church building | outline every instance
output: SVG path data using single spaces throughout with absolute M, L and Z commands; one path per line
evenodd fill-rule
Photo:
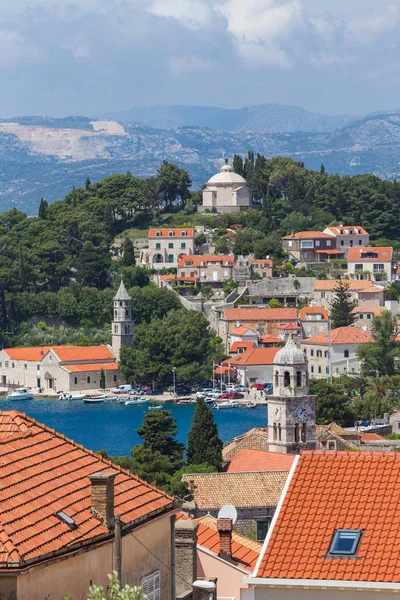
M 130 347 L 134 331 L 134 323 L 132 317 L 132 300 L 128 293 L 122 280 L 121 281 L 119 288 L 113 302 L 114 302 L 112 328 L 112 350 L 117 362 L 119 362 L 121 347 Z
M 246 180 L 240 175 L 235 172 L 226 159 L 226 164 L 221 168 L 221 172 L 213 176 L 207 183 L 202 195 L 202 205 L 197 209 L 201 212 L 205 212 L 207 209 L 214 212 L 223 213 L 237 213 L 243 210 L 247 210 L 252 207 L 252 192 L 247 186 Z

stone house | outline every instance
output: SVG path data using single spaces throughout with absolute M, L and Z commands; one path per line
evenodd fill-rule
M 399 533 L 397 521 L 391 522 L 388 533 L 387 514 L 396 515 L 400 490 L 400 457 L 398 453 L 334 452 L 306 452 L 296 457 L 262 550 L 262 554 L 252 575 L 245 579 L 251 590 L 245 600 L 288 600 L 292 598 L 314 600 L 352 600 L 357 598 L 387 600 L 400 591 L 400 563 L 398 559 L 398 541 Z
M 278 347 L 267 348 L 261 347 L 249 347 L 243 352 L 237 354 L 225 360 L 223 364 L 236 370 L 237 378 L 239 383 L 246 386 L 250 386 L 256 383 L 271 383 L 272 379 L 274 358 L 279 349 Z
M 299 312 L 299 319 L 302 330 L 302 337 L 305 338 L 311 337 L 326 332 L 328 329 L 328 322 L 329 316 L 328 312 L 325 308 L 318 306 L 308 306 L 302 308 Z
M 333 422 L 327 425 L 316 425 L 316 446 L 317 450 L 353 451 L 359 449 L 361 434 L 356 431 L 347 431 L 340 426 Z
M 232 273 L 235 259 L 234 255 L 187 255 L 178 260 L 177 282 L 180 283 L 188 280 L 197 282 L 202 287 L 205 285 L 210 285 L 214 288 L 222 288 L 228 280 L 232 280 Z
M 364 246 L 368 246 L 369 242 L 369 235 L 364 228 L 357 226 L 345 226 L 341 225 L 339 226 L 330 226 L 325 229 L 324 233 L 331 235 L 336 239 L 336 249 L 342 250 L 346 257 L 350 248 Z
M 353 325 L 368 331 L 371 331 L 371 325 L 374 317 L 381 315 L 385 311 L 388 309 L 384 306 L 358 306 L 352 311 L 357 317 Z
M 114 570 L 120 571 L 122 585 L 141 585 L 145 591 L 151 589 L 150 599 L 175 600 L 175 579 L 173 553 L 175 513 L 173 498 L 141 480 L 136 476 L 21 413 L 2 411 L 0 415 L 0 477 L 2 482 L 0 493 L 0 589 L 2 598 L 20 600 L 33 600 L 45 598 L 61 599 L 68 593 L 76 600 L 86 599 L 90 584 L 108 586 L 108 574 Z
M 360 370 L 360 366 L 356 351 L 361 344 L 373 342 L 373 337 L 370 332 L 361 329 L 353 326 L 346 327 L 340 327 L 331 331 L 329 349 L 329 334 L 325 333 L 305 339 L 301 342 L 301 347 L 307 359 L 310 378 L 326 378 L 327 375 L 339 376 L 345 374 L 358 374 Z M 329 351 L 332 353 L 329 358 Z
M 392 280 L 394 271 L 393 258 L 393 247 L 364 247 L 357 248 L 355 247 L 349 249 L 348 254 L 348 272 L 351 279 L 378 281 L 382 282 L 386 281 L 390 283 Z
M 220 213 L 236 213 L 242 210 L 248 210 L 252 205 L 252 192 L 247 186 L 246 180 L 240 175 L 236 173 L 230 165 L 226 163 L 221 169 L 220 172 L 210 178 L 205 187 L 202 193 L 202 206 L 198 207 L 199 212 L 212 211 Z
M 234 438 L 228 445 L 224 447 L 222 452 L 223 456 L 223 460 L 225 463 L 229 461 L 240 452 L 245 449 L 256 450 L 268 450 L 268 429 L 254 428 L 247 432 Z
M 320 262 L 325 262 L 331 258 L 340 258 L 344 256 L 344 250 L 336 249 L 336 239 L 332 235 L 318 231 L 304 231 L 284 236 L 281 240 L 283 249 L 292 258 L 297 262 L 305 266 L 311 265 Z
M 374 285 L 370 281 L 356 280 L 345 280 L 349 287 L 351 294 L 351 300 L 359 305 L 368 306 L 372 305 L 379 306 L 384 306 L 385 296 L 384 288 Z M 315 279 L 313 283 L 313 299 L 316 305 L 320 306 L 329 311 L 332 302 L 334 298 L 334 290 L 340 280 L 321 280 Z
M 309 277 L 299 278 L 291 277 L 279 278 L 266 279 L 262 281 L 255 281 L 248 284 L 247 288 L 248 292 L 249 304 L 254 305 L 263 305 L 268 304 L 273 299 L 279 300 L 284 307 L 291 306 L 298 306 L 299 302 L 309 302 L 313 297 L 314 285 L 315 277 Z
M 273 260 L 269 258 L 261 259 L 257 259 L 253 256 L 249 256 L 249 260 L 251 267 L 252 273 L 253 275 L 257 274 L 264 279 L 268 278 L 272 278 L 273 272 Z
M 177 268 L 179 259 L 183 256 L 188 255 L 193 255 L 195 250 L 194 237 L 194 228 L 151 228 L 148 234 L 148 248 L 142 250 L 140 256 L 140 262 L 142 265 L 157 269 L 165 268 Z

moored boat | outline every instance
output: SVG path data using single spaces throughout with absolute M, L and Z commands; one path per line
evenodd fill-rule
M 84 403 L 92 404 L 103 403 L 105 402 L 105 396 L 91 396 L 87 398 L 82 399 Z
M 152 406 L 148 407 L 148 410 L 151 411 L 163 409 L 163 406 L 162 405 L 158 405 L 156 406 Z
M 225 409 L 236 408 L 240 405 L 236 402 L 230 401 L 225 401 L 223 402 L 219 402 L 214 404 L 214 408 L 218 409 L 216 410 Z
M 28 388 L 22 387 L 24 388 L 16 388 L 12 393 L 7 396 L 7 399 L 12 400 L 30 400 L 34 399 L 34 393 L 30 392 Z
M 61 392 L 59 396 L 58 397 L 59 400 L 83 400 L 85 397 L 85 395 L 72 395 L 71 393 L 65 392 Z
M 256 408 L 256 404 L 254 403 L 250 403 L 252 402 L 246 404 L 246 408 L 247 408 L 251 409 Z

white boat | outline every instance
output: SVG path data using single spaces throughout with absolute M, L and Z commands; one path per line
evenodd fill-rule
M 63 392 L 59 395 L 58 399 L 61 400 L 83 400 L 85 396 L 86 395 L 73 395 L 69 393 L 65 392 Z
M 84 398 L 83 401 L 85 403 L 91 404 L 104 403 L 105 401 L 105 396 L 91 396 L 93 397 Z
M 12 400 L 30 400 L 34 399 L 34 393 L 30 392 L 28 388 L 16 388 L 12 393 L 7 396 L 7 399 Z
M 221 409 L 225 409 L 236 408 L 240 405 L 236 402 L 232 401 L 225 401 L 223 402 L 215 403 L 214 407 L 219 410 Z
M 148 410 L 152 411 L 157 410 L 163 409 L 163 406 L 162 405 L 158 405 L 156 406 L 152 406 L 148 407 Z

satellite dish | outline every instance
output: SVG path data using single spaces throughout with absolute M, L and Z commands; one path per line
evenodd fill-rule
M 367 325 L 363 325 L 362 328 L 365 332 L 366 331 L 368 330 L 368 326 Z
M 234 525 L 237 520 L 237 512 L 236 508 L 232 505 L 227 504 L 222 507 L 219 511 L 217 519 L 231 519 Z

